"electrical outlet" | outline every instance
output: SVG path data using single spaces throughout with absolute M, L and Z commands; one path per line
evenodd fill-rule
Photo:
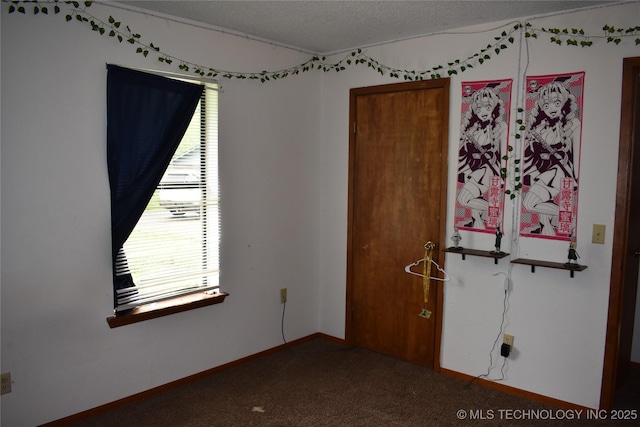
M 286 303 L 287 301 L 287 288 L 282 288 L 280 291 L 280 299 L 282 304 Z
M 605 242 L 605 225 L 599 224 L 593 224 L 592 241 L 592 243 L 600 244 L 604 244 Z
M 11 392 L 11 376 L 9 372 L 5 373 L 0 374 L 0 395 L 6 394 Z
M 514 338 L 514 336 L 505 333 L 503 336 L 503 343 L 508 345 L 512 348 L 513 348 Z

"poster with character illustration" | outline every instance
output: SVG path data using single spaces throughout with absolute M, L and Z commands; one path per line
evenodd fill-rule
M 585 72 L 537 76 L 527 76 L 526 81 L 525 112 L 525 128 L 522 157 L 522 199 L 520 221 L 520 236 L 568 241 L 577 238 L 576 233 L 579 179 L 579 163 L 581 143 L 583 93 Z
M 498 226 L 502 230 L 505 186 L 501 171 L 507 164 L 501 159 L 506 149 L 509 132 L 509 120 L 512 84 L 512 79 L 471 82 L 462 82 L 461 120 L 458 161 L 455 215 L 455 225 L 456 229 L 476 232 L 495 233 Z

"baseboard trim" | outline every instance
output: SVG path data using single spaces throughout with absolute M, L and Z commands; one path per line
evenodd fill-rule
M 89 418 L 119 407 L 128 404 L 156 395 L 189 383 L 231 368 L 303 343 L 317 338 L 321 338 L 343 344 L 345 344 L 344 340 L 318 332 L 310 335 L 272 348 L 201 372 L 121 399 L 63 418 L 41 425 L 41 427 L 63 427 Z
M 502 392 L 553 406 L 564 409 L 587 410 L 598 409 L 596 408 L 591 408 L 575 404 L 524 390 L 502 384 L 497 382 L 479 378 L 444 368 L 441 368 L 440 373 L 447 376 L 464 381 L 469 382 L 473 381 L 473 383 Z

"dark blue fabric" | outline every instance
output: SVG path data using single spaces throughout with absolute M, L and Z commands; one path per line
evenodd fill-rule
M 112 251 L 114 279 L 114 302 L 115 290 L 133 286 L 131 275 L 115 276 L 116 257 L 144 211 L 172 158 L 191 120 L 204 88 L 203 86 L 107 64 L 107 154 L 108 170 L 111 193 Z

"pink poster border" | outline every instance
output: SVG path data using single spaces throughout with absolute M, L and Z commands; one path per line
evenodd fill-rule
M 522 145 L 522 183 L 519 234 L 523 237 L 568 241 L 577 240 L 577 231 L 580 158 L 582 143 L 582 119 L 585 71 L 570 73 L 526 76 L 525 111 L 525 133 Z
M 461 118 L 458 157 L 458 170 L 456 184 L 456 194 L 454 227 L 459 230 L 495 234 L 497 226 L 503 230 L 505 185 L 501 170 L 507 166 L 503 156 L 507 151 L 510 123 L 511 102 L 513 79 L 502 79 L 470 82 L 462 82 Z M 484 106 L 486 110 L 493 106 L 489 119 L 486 112 L 481 120 L 477 111 Z

